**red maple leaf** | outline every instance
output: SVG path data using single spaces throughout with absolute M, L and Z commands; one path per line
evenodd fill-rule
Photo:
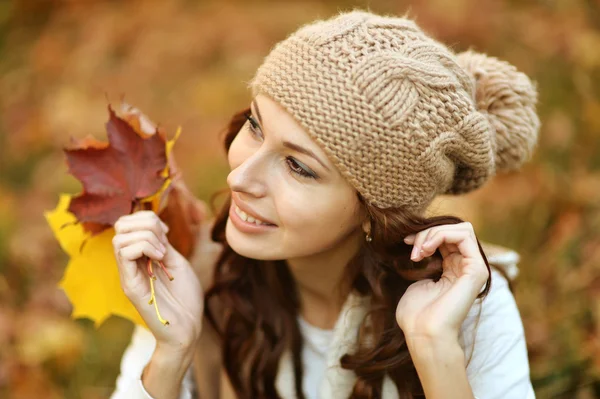
M 83 192 L 71 200 L 69 209 L 83 225 L 86 230 L 96 234 L 113 225 L 121 216 L 129 214 L 142 206 L 140 200 L 156 193 L 167 179 L 160 175 L 167 165 L 166 140 L 163 132 L 158 128 L 155 134 L 147 134 L 135 129 L 123 119 L 117 116 L 109 104 L 109 120 L 106 124 L 108 143 L 98 141 L 90 137 L 80 140 L 72 140 L 72 147 L 65 150 L 69 172 L 83 184 Z

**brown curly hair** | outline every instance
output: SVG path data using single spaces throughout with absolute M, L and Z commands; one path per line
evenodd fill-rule
M 286 348 L 292 351 L 296 396 L 303 399 L 301 351 L 303 343 L 297 320 L 300 304 L 295 282 L 285 261 L 265 261 L 247 258 L 236 253 L 226 242 L 225 231 L 231 199 L 229 194 L 217 215 L 211 234 L 213 241 L 223 243 L 223 250 L 216 264 L 213 284 L 206 293 L 206 314 L 210 323 L 218 332 L 221 339 L 224 367 L 238 398 L 279 398 L 275 385 L 279 360 Z M 411 399 L 425 396 L 402 332 L 396 323 L 395 310 L 400 299 L 413 281 L 430 278 L 436 281 L 442 276 L 441 255 L 438 250 L 434 255 L 419 262 L 410 261 L 411 245 L 404 243 L 403 238 L 434 226 L 462 223 L 460 218 L 453 216 L 440 216 L 428 218 L 412 214 L 400 208 L 380 209 L 370 205 L 357 193 L 359 201 L 370 216 L 372 241 L 365 244 L 347 266 L 347 277 L 352 288 L 361 295 L 370 295 L 371 307 L 365 319 L 370 319 L 368 332 L 364 320 L 358 334 L 359 349 L 354 353 L 344 355 L 341 359 L 342 368 L 353 370 L 358 377 L 350 398 L 380 398 L 384 375 L 388 374 L 397 387 L 401 398 Z M 250 110 L 246 109 L 233 116 L 225 132 L 224 141 L 226 152 L 245 123 L 245 114 Z M 479 241 L 479 248 L 490 274 L 484 289 L 477 298 L 485 298 L 491 287 L 490 266 Z M 213 209 L 218 192 L 211 200 Z M 372 339 L 361 339 L 367 333 Z

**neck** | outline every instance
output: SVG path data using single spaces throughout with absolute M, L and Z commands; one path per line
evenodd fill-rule
M 302 317 L 309 323 L 320 328 L 327 329 L 333 328 L 346 298 L 351 288 L 351 281 L 346 278 L 347 274 L 346 266 L 359 250 L 363 236 L 359 230 L 352 233 L 334 247 L 323 252 L 306 257 L 289 259 L 287 263 L 295 280 L 300 299 Z

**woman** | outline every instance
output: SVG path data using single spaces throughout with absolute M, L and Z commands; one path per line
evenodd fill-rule
M 165 225 L 151 212 L 138 212 L 117 221 L 114 245 L 124 291 L 145 320 L 151 333 L 138 328 L 123 358 L 114 398 L 237 398 L 416 398 L 534 399 L 522 324 L 505 273 L 493 266 L 514 265 L 517 253 L 480 246 L 471 224 L 454 217 L 425 217 L 424 211 L 437 194 L 462 194 L 476 189 L 501 170 L 514 170 L 531 157 L 540 124 L 535 111 L 536 91 L 529 79 L 507 63 L 473 52 L 457 54 L 425 35 L 413 21 L 355 11 L 304 26 L 273 48 L 250 83 L 253 95 L 251 107 L 233 117 L 225 141 L 230 166 L 228 199 L 214 221 L 206 223 L 202 243 L 191 264 L 168 244 Z M 157 293 L 168 327 L 161 325 L 148 302 L 150 291 L 140 257 L 162 260 L 176 279 L 169 281 L 158 273 Z

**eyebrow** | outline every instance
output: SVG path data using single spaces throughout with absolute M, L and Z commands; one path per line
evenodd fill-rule
M 288 141 L 284 141 L 283 144 L 284 147 L 291 149 L 309 156 L 313 158 L 321 165 L 327 170 L 330 171 L 330 170 L 312 151 L 308 149 Z M 251 108 L 253 105 L 260 123 L 263 124 L 260 112 L 258 106 L 254 100 L 251 104 Z

